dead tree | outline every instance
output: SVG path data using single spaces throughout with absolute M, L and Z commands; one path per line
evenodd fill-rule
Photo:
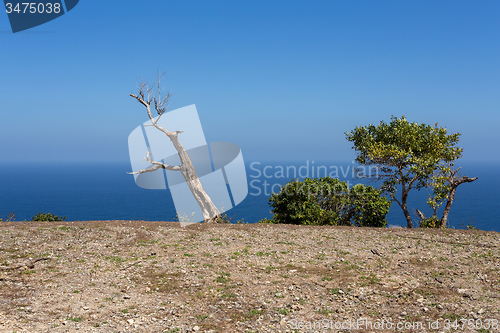
M 167 136 L 173 144 L 180 158 L 181 165 L 177 166 L 168 165 L 161 162 L 152 160 L 148 151 L 146 154 L 146 160 L 153 166 L 134 172 L 129 172 L 129 174 L 140 174 L 155 171 L 159 169 L 164 169 L 172 171 L 180 171 L 182 174 L 191 192 L 201 209 L 205 223 L 215 223 L 221 221 L 221 216 L 219 211 L 203 188 L 189 156 L 187 152 L 180 142 L 178 136 L 183 131 L 169 131 L 158 124 L 159 120 L 166 110 L 171 93 L 170 92 L 163 96 L 162 95 L 161 81 L 164 75 L 158 75 L 157 91 L 155 93 L 153 89 L 149 87 L 147 83 L 142 82 L 137 95 L 131 93 L 130 96 L 134 98 L 146 108 L 151 124 L 145 126 L 153 126 Z M 151 108 L 152 104 L 159 117 L 155 119 L 152 114 Z

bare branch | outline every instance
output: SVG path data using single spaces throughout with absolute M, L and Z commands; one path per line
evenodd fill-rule
M 153 126 L 164 133 L 168 136 L 172 135 L 176 132 L 170 132 L 157 124 L 162 114 L 166 112 L 167 105 L 169 99 L 172 95 L 169 91 L 166 96 L 162 97 L 161 80 L 165 74 L 158 74 L 158 81 L 157 85 L 158 89 L 157 93 L 158 97 L 154 96 L 154 92 L 153 88 L 150 88 L 147 84 L 143 82 L 139 88 L 138 95 L 132 94 L 128 94 L 132 97 L 139 101 L 142 105 L 146 107 L 148 116 L 150 119 L 152 126 Z M 153 102 L 155 109 L 159 116 L 155 121 L 151 111 L 151 102 Z
M 423 221 L 427 219 L 425 215 L 418 209 L 416 209 L 416 212 L 419 218 Z
M 131 172 L 127 172 L 127 174 L 132 174 L 132 175 L 145 173 L 150 172 L 156 171 L 156 170 L 160 169 L 160 165 L 154 165 L 146 169 L 138 170 L 140 171 Z
M 182 167 L 178 166 L 173 166 L 169 165 L 159 162 L 150 159 L 150 151 L 146 152 L 146 156 L 145 160 L 151 163 L 152 165 L 151 167 L 134 172 L 126 172 L 129 174 L 139 174 L 156 171 L 157 170 L 161 168 L 164 169 L 174 171 L 180 171 Z
M 7 267 L 3 266 L 0 266 L 0 271 L 11 270 L 13 270 L 25 267 L 31 269 L 32 269 L 35 267 L 35 263 L 45 260 L 50 260 L 50 258 L 46 257 L 40 257 L 42 258 L 37 258 L 30 261 L 26 263 L 20 265 Z

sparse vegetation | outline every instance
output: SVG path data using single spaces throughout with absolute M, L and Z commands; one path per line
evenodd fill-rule
M 66 220 L 66 216 L 62 217 L 60 217 L 51 213 L 37 213 L 36 216 L 32 217 L 31 221 L 43 221 L 47 222 L 60 221 L 64 221 Z
M 339 316 L 357 320 L 360 312 L 378 320 L 382 315 L 393 320 L 423 321 L 427 318 L 449 320 L 469 318 L 471 310 L 481 320 L 498 317 L 500 290 L 496 287 L 500 281 L 498 233 L 472 230 L 411 230 L 401 231 L 392 229 L 269 225 L 194 225 L 183 229 L 171 223 L 110 221 L 105 224 L 98 222 L 74 222 L 61 226 L 59 222 L 48 222 L 44 229 L 29 223 L 0 224 L 0 331 L 53 331 L 57 326 L 73 332 L 78 325 L 81 331 L 99 330 L 105 332 L 134 330 L 136 326 L 155 332 L 198 327 L 198 331 L 227 332 L 238 326 L 240 331 L 261 331 L 282 323 L 283 318 L 298 318 L 305 314 L 314 319 Z M 178 319 L 167 324 L 164 317 Z M 31 298 L 31 293 L 45 296 Z M 28 324 L 26 317 L 34 318 Z

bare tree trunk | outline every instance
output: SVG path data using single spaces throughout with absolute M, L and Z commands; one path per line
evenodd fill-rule
M 195 199 L 200 207 L 201 208 L 205 223 L 210 223 L 217 222 L 218 218 L 220 218 L 220 213 L 217 208 L 213 203 L 208 195 L 204 190 L 200 181 L 196 173 L 189 156 L 177 137 L 179 133 L 175 132 L 173 134 L 167 135 L 174 145 L 174 146 L 178 153 L 181 162 L 181 166 L 180 170 L 185 179 L 188 186 Z
M 453 178 L 455 174 L 452 174 L 450 181 L 451 188 L 443 214 L 443 216 L 441 220 L 441 228 L 446 228 L 448 220 L 448 216 L 452 203 L 453 203 L 457 187 L 462 184 L 468 182 L 472 182 L 478 179 L 478 177 L 470 178 L 466 176 L 464 176 L 459 179 L 453 179 Z
M 160 81 L 163 75 L 159 75 L 158 80 L 158 97 L 152 97 L 153 90 L 149 88 L 147 84 L 142 83 L 138 95 L 130 94 L 130 96 L 134 98 L 146 107 L 148 115 L 151 121 L 151 125 L 162 132 L 169 137 L 175 148 L 178 153 L 181 162 L 181 166 L 170 166 L 157 161 L 154 161 L 149 158 L 149 153 L 147 153 L 146 160 L 150 162 L 153 166 L 130 174 L 138 174 L 155 171 L 161 168 L 173 171 L 180 171 L 185 179 L 188 186 L 191 192 L 201 209 L 205 223 L 211 223 L 218 222 L 221 217 L 220 213 L 208 195 L 204 190 L 188 154 L 178 139 L 178 134 L 183 131 L 176 131 L 170 132 L 158 125 L 158 121 L 166 109 L 166 105 L 170 96 L 170 92 L 162 98 L 161 93 Z M 156 119 L 152 116 L 151 109 L 151 103 L 154 103 L 154 106 L 159 115 Z

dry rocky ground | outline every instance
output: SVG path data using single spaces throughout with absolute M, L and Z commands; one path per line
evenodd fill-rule
M 178 223 L 129 221 L 93 221 L 89 222 L 0 222 L 0 332 L 324 332 L 327 325 L 331 332 L 347 331 L 372 332 L 497 332 L 500 318 L 500 233 L 471 230 L 424 230 L 294 226 L 286 225 L 209 225 L 197 224 L 182 228 Z

